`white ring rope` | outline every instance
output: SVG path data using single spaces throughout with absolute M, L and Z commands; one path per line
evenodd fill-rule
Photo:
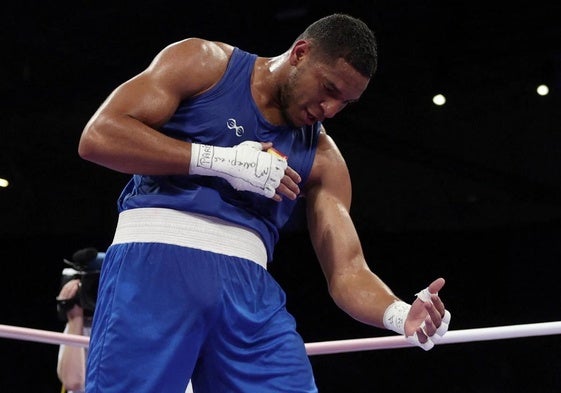
M 89 337 L 50 331 L 28 328 L 6 325 L 0 325 L 0 337 L 30 341 L 54 344 L 60 344 L 83 347 L 88 347 L 89 343 Z
M 448 331 L 441 339 L 437 345 L 467 342 L 482 341 L 538 336 L 561 334 L 561 321 L 551 322 L 503 326 Z M 407 341 L 404 336 L 396 335 L 396 336 L 317 342 L 305 344 L 308 355 L 331 354 L 335 353 L 398 348 L 411 347 L 415 345 Z M 89 345 L 89 337 L 50 331 L 6 325 L 0 325 L 0 337 L 30 341 L 86 347 Z
M 437 345 L 467 342 L 494 340 L 547 335 L 561 334 L 561 321 L 552 322 L 491 327 L 449 331 L 439 340 Z M 307 343 L 306 348 L 308 355 L 330 354 L 334 353 L 397 348 L 417 346 L 415 344 L 408 342 L 404 336 L 394 336 L 371 338 L 320 342 L 314 343 Z

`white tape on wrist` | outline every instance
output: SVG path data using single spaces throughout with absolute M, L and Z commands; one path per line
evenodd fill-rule
M 287 167 L 287 161 L 280 157 L 263 151 L 260 142 L 247 141 L 233 147 L 220 147 L 194 143 L 191 144 L 191 158 L 189 170 L 189 174 L 220 177 L 225 179 L 236 189 L 242 191 L 251 191 L 270 198 L 274 196 Z
M 383 323 L 385 328 L 387 329 L 403 335 L 405 334 L 404 327 L 405 321 L 409 312 L 411 305 L 408 304 L 402 301 L 395 301 L 386 308 L 383 317 Z
M 424 343 L 421 343 L 416 332 L 411 336 L 405 336 L 404 325 L 411 306 L 403 301 L 395 301 L 387 307 L 384 313 L 383 321 L 384 325 L 387 329 L 395 331 L 397 333 L 404 335 L 406 340 L 411 343 L 422 348 L 426 351 L 430 350 L 434 345 L 429 336 L 428 340 Z M 424 332 L 424 321 L 421 327 Z

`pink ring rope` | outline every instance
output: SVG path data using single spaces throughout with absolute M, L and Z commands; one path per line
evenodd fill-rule
M 504 339 L 561 334 L 561 321 L 552 322 L 525 324 L 460 330 L 448 331 L 437 344 L 446 344 Z M 308 355 L 316 355 L 370 350 L 389 349 L 415 346 L 405 340 L 404 336 L 396 336 L 317 342 L 305 344 Z M 36 329 L 5 325 L 0 325 L 0 337 L 53 344 L 85 347 L 89 346 L 89 337 Z

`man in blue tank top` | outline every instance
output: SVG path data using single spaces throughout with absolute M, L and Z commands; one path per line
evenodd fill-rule
M 362 96 L 377 66 L 377 52 L 374 34 L 363 21 L 345 14 L 333 14 L 312 22 L 285 52 L 275 57 L 260 57 L 224 43 L 191 38 L 169 45 L 158 54 L 148 68 L 116 88 L 86 125 L 78 145 L 81 158 L 132 176 L 118 200 L 119 218 L 113 242 L 107 251 L 102 271 L 88 357 L 86 388 L 87 393 L 136 392 L 184 392 L 190 378 L 195 393 L 237 392 L 242 393 L 317 392 L 312 370 L 294 320 L 285 308 L 285 293 L 267 271 L 281 229 L 293 214 L 298 198 L 304 198 L 310 237 L 334 302 L 352 317 L 366 324 L 395 331 L 427 351 L 447 330 L 451 316 L 438 295 L 445 281 L 439 277 L 419 293 L 412 305 L 400 300 L 368 266 L 350 215 L 351 183 L 345 162 L 333 140 L 326 133 L 322 123 Z

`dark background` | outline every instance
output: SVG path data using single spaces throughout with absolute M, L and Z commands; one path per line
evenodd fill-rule
M 325 124 L 347 159 L 354 185 L 353 215 L 369 264 L 404 300 L 412 301 L 414 294 L 439 275 L 448 281 L 441 293 L 453 315 L 451 330 L 555 321 L 561 319 L 559 279 L 561 216 L 561 7 L 559 2 L 427 1 L 284 1 L 252 6 L 223 1 L 187 2 L 154 1 L 107 3 L 82 0 L 71 2 L 16 2 L 2 12 L 2 123 L 0 134 L 0 177 L 8 177 L 13 185 L 0 191 L 0 290 L 2 309 L 0 324 L 61 331 L 64 324 L 57 319 L 55 302 L 64 258 L 70 258 L 75 250 L 92 245 L 102 251 L 110 244 L 116 220 L 115 200 L 128 177 L 80 160 L 76 146 L 84 124 L 114 87 L 144 69 L 161 47 L 191 35 L 224 41 L 264 56 L 273 56 L 285 51 L 304 27 L 319 17 L 335 11 L 348 12 L 365 20 L 378 34 L 380 67 L 362 100 Z M 320 392 L 561 392 L 560 336 L 549 336 L 443 345 L 428 352 L 413 348 L 312 356 Z M 286 289 L 290 306 L 306 342 L 382 336 L 390 333 L 353 321 L 332 304 L 304 230 L 298 230 L 283 237 L 270 270 Z M 60 392 L 56 371 L 56 345 L 0 338 L 0 392 Z M 434 107 L 430 98 L 440 91 L 448 97 L 448 105 Z M 543 98 L 534 93 L 537 84 L 548 83 L 551 93 Z

